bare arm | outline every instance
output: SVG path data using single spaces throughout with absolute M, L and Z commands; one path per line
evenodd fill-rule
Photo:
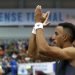
M 45 40 L 43 28 L 38 29 L 40 28 L 38 27 L 37 27 L 36 32 L 36 40 L 37 46 L 39 50 L 40 53 L 54 59 L 61 59 L 59 60 L 65 59 L 70 60 L 75 59 L 75 48 L 73 47 L 69 47 L 61 49 L 62 48 L 57 47 L 53 47 L 48 45 L 47 41 Z M 42 23 L 42 19 L 41 21 L 42 17 L 42 10 L 40 9 L 42 9 L 40 5 L 38 5 L 35 10 L 35 18 L 36 18 L 35 22 L 37 23 L 38 22 Z M 40 27 L 42 24 L 39 25 Z M 37 25 L 34 25 L 36 26 L 37 26 Z
M 32 56 L 32 58 L 39 59 L 40 58 L 42 60 L 42 59 L 48 59 L 45 56 L 42 56 L 42 55 L 38 54 L 37 46 L 36 46 L 36 35 L 34 35 L 33 33 L 29 41 L 28 55 L 31 55 Z M 49 17 L 49 12 L 44 13 L 43 14 L 41 13 L 42 16 L 43 17 L 43 20 L 42 21 L 43 23 L 47 25 L 48 24 L 47 20 L 48 20 L 48 17 Z M 35 22 L 37 20 L 39 21 L 42 19 L 40 18 L 41 16 L 40 17 L 38 17 L 39 19 L 36 18 L 35 16 Z M 35 12 L 37 12 L 36 9 Z M 38 15 L 36 14 L 38 16 Z M 41 12 L 41 11 L 40 11 Z M 48 60 L 49 60 L 49 59 Z
M 43 62 L 49 62 L 57 60 L 55 59 L 54 59 L 46 55 L 38 53 L 37 58 L 37 59 L 42 61 Z
M 37 54 L 37 50 L 35 49 L 37 49 L 36 42 L 36 35 L 34 34 L 32 34 L 29 41 L 28 53 L 28 57 L 29 56 L 34 59 L 35 59 Z
M 61 59 L 69 59 L 67 60 L 75 59 L 75 48 L 73 47 L 64 48 L 62 49 L 58 47 L 53 47 L 48 45 L 47 41 L 45 40 L 44 33 L 43 29 L 39 29 L 37 30 L 36 39 L 39 50 L 39 52 L 49 57 L 53 57 L 52 58 L 63 60 Z
M 51 60 L 51 58 L 41 54 L 37 51 L 40 51 L 37 49 L 36 42 L 36 35 L 34 34 L 33 33 L 31 37 L 30 37 L 28 50 L 28 56 L 29 56 L 34 60 L 49 61 Z
M 34 34 L 33 33 L 31 37 L 30 37 L 28 50 L 28 56 L 32 57 L 33 60 L 37 60 L 46 61 L 50 61 L 51 59 L 51 58 L 41 54 L 39 54 L 37 49 L 36 42 L 36 35 Z

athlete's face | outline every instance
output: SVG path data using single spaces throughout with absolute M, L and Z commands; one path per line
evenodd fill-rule
M 63 47 L 64 42 L 63 33 L 64 35 L 64 30 L 62 26 L 57 26 L 55 29 L 55 33 L 53 37 L 54 39 L 54 43 L 56 46 Z

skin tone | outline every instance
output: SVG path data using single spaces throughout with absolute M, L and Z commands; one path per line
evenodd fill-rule
M 40 59 L 42 61 L 50 61 L 51 59 L 51 57 L 48 57 L 39 53 L 38 50 L 36 43 L 36 35 L 35 34 L 31 34 L 31 36 L 29 42 L 28 53 L 27 51 L 28 56 L 32 58 L 33 60 L 37 60 L 35 59 L 39 60 Z M 49 15 L 47 14 L 50 12 L 47 11 L 46 13 L 42 13 L 42 19 L 40 18 L 38 21 L 42 20 L 42 24 L 43 22 L 44 24 L 44 26 L 48 24 L 47 20 L 48 20 Z M 35 18 L 35 22 L 37 20 L 36 16 Z M 35 12 L 37 12 L 36 10 Z M 36 13 L 36 15 L 37 15 L 37 14 Z
M 35 51 L 37 52 L 33 54 L 35 54 L 40 53 L 38 54 L 43 55 L 52 59 L 58 60 L 56 59 L 61 60 L 68 60 L 71 65 L 74 66 L 75 66 L 75 49 L 72 45 L 72 44 L 69 39 L 68 35 L 66 35 L 66 34 L 63 27 L 61 26 L 57 26 L 55 29 L 55 33 L 54 36 L 55 34 L 54 41 L 57 46 L 49 46 L 46 40 L 45 41 L 44 30 L 42 29 L 38 29 L 37 28 L 35 37 L 36 39 L 34 41 L 36 45 L 38 50 Z M 42 17 L 41 19 L 42 15 L 42 10 L 41 6 L 37 6 L 35 10 L 35 18 L 36 18 L 35 22 L 38 23 L 36 22 L 41 22 L 42 24 Z

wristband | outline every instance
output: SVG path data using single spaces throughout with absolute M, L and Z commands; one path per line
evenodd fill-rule
M 43 23 L 35 23 L 35 28 L 34 26 L 35 30 L 39 29 L 43 29 Z
M 32 33 L 32 34 L 36 34 L 36 31 L 34 27 L 33 26 Z

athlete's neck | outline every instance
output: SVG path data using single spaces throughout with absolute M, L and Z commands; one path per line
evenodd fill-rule
M 63 48 L 70 47 L 72 46 L 72 43 L 70 42 L 65 42 L 63 46 Z

